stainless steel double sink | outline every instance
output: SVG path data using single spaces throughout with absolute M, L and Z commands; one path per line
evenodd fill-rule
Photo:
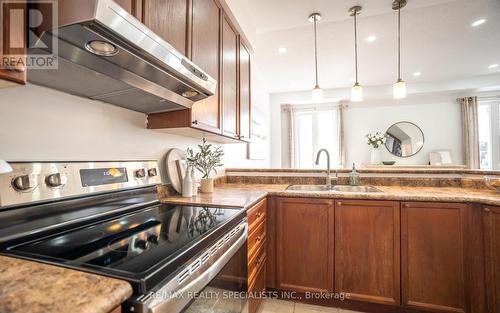
M 361 186 L 339 185 L 334 185 L 330 186 L 324 185 L 291 185 L 287 187 L 286 191 L 295 192 L 312 192 L 335 193 L 335 192 L 342 193 L 383 193 L 383 191 L 375 187 L 371 186 Z

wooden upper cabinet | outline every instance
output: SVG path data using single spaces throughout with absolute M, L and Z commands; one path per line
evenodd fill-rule
M 251 88 L 250 53 L 246 46 L 240 40 L 240 44 L 239 75 L 239 134 L 241 140 L 249 141 L 251 133 Z
M 402 204 L 401 233 L 402 299 L 404 305 L 418 309 L 442 312 L 469 312 L 469 302 L 468 298 L 469 292 L 466 288 L 466 267 L 464 247 L 464 232 L 467 206 L 463 204 L 429 203 L 408 202 Z
M 143 4 L 143 0 L 114 0 L 115 2 L 123 8 L 129 13 L 134 16 L 139 20 L 142 22 L 142 16 L 143 12 L 142 10 Z M 152 1 L 150 0 L 144 0 L 147 1 Z
M 26 11 L 26 5 L 25 3 L 0 0 L 0 4 L 2 8 L 0 11 L 2 15 L 0 19 L 1 26 L 0 39 L 0 88 L 12 86 L 26 83 L 26 46 L 27 42 L 26 33 L 27 18 Z M 6 63 L 4 57 L 10 61 Z
M 276 254 L 277 288 L 287 290 L 303 292 L 333 292 L 333 282 L 334 210 L 333 200 L 323 199 L 297 198 L 277 198 L 276 203 Z
M 143 0 L 142 11 L 143 9 L 143 23 L 154 32 L 180 52 L 185 55 L 187 50 L 187 38 L 188 16 L 188 0 Z
M 238 111 L 238 92 L 237 88 L 238 70 L 237 66 L 238 54 L 238 48 L 239 44 L 237 34 L 228 20 L 227 16 L 224 16 L 222 26 L 222 90 L 223 126 L 223 134 L 232 137 L 238 137 L 238 123 L 237 119 Z
M 483 221 L 484 223 L 484 229 L 486 265 L 487 307 L 488 308 L 487 312 L 496 313 L 500 312 L 500 207 L 484 207 Z
M 384 304 L 400 305 L 400 215 L 399 202 L 387 201 L 344 200 L 335 202 L 335 291 L 349 293 L 351 299 Z
M 220 91 L 221 77 L 220 73 L 221 61 L 221 53 L 220 55 L 221 43 L 220 37 L 221 29 L 221 10 L 217 3 L 213 0 L 192 0 L 192 21 L 191 44 L 191 58 L 194 63 L 205 71 L 210 76 L 217 80 L 218 86 L 216 94 L 203 100 L 196 102 L 192 108 L 192 127 L 198 128 L 217 133 L 221 133 L 221 114 Z

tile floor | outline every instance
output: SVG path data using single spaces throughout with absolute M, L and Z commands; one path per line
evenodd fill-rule
M 332 308 L 320 306 L 316 306 L 312 305 L 287 301 L 271 299 L 265 299 L 260 308 L 259 313 L 362 313 L 360 312 L 351 311 L 338 308 Z

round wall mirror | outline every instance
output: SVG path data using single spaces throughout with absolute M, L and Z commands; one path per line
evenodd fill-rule
M 416 125 L 410 122 L 403 121 L 394 124 L 387 129 L 386 134 L 386 140 L 385 145 L 389 152 L 396 156 L 401 157 L 409 157 L 414 155 L 418 153 L 422 148 L 424 144 L 424 135 L 421 129 Z

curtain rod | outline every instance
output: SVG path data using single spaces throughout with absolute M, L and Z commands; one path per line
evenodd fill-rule
M 481 100 L 493 100 L 500 99 L 500 95 L 494 95 L 492 96 L 478 96 L 478 99 Z

